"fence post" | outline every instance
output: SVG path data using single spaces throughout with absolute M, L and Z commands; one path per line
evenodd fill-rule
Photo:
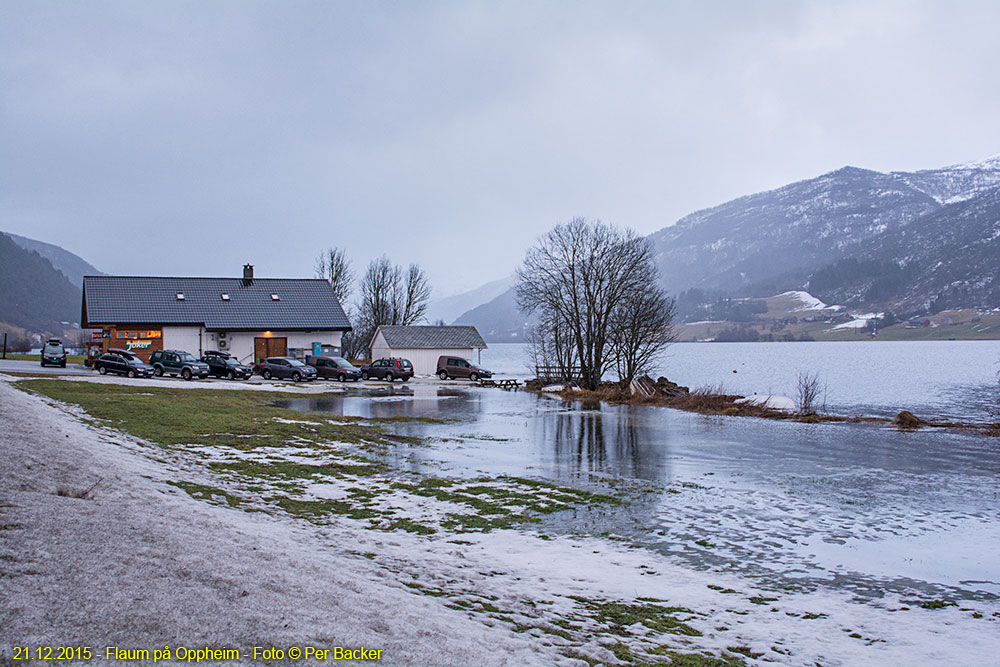
M 6 358 L 7 338 L 8 334 L 5 332 L 3 335 L 3 348 L 2 357 L 5 361 Z

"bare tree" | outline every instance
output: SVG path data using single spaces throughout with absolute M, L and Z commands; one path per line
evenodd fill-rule
M 351 295 L 355 277 L 345 251 L 341 248 L 331 247 L 317 257 L 315 265 L 315 273 L 317 277 L 326 280 L 331 286 L 339 302 L 346 308 Z
M 627 295 L 614 312 L 610 336 L 611 349 L 619 379 L 624 387 L 628 387 L 637 376 L 650 371 L 668 345 L 676 339 L 673 324 L 675 305 L 673 300 L 667 297 L 656 284 L 649 284 L 635 293 Z
M 805 415 L 812 415 L 817 413 L 817 402 L 824 389 L 819 379 L 818 373 L 803 372 L 798 374 L 797 381 L 797 406 L 800 414 Z
M 424 271 L 417 264 L 410 264 L 406 276 L 402 303 L 397 302 L 398 323 L 406 325 L 413 324 L 423 319 L 430 298 L 431 290 Z
M 609 350 L 615 312 L 628 298 L 647 289 L 655 283 L 656 275 L 650 243 L 630 230 L 620 230 L 604 223 L 577 218 L 567 224 L 556 226 L 529 250 L 523 263 L 517 272 L 516 295 L 520 310 L 538 315 L 542 321 L 554 324 L 560 337 L 572 342 L 580 366 L 581 382 L 586 388 L 595 389 L 614 360 Z
M 356 335 L 364 340 L 360 342 L 366 348 L 379 325 L 411 325 L 421 321 L 426 311 L 431 291 L 425 272 L 417 264 L 411 264 L 405 274 L 401 267 L 392 264 L 385 255 L 370 263 L 361 281 L 356 330 Z

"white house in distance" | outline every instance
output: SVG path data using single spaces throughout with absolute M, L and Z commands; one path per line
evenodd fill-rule
M 95 329 L 93 335 L 103 351 L 113 348 L 129 349 L 146 361 L 154 350 L 170 349 L 183 350 L 198 356 L 209 350 L 225 350 L 246 364 L 265 357 L 290 355 L 301 357 L 310 354 L 339 354 L 343 332 L 351 330 L 351 325 L 330 285 L 325 280 L 254 278 L 252 264 L 244 267 L 243 278 L 149 277 L 137 276 L 86 276 L 83 283 L 82 328 Z
M 432 375 L 436 373 L 438 358 L 444 355 L 464 358 L 479 363 L 482 350 L 488 347 L 476 328 L 472 326 L 406 326 L 382 325 L 376 329 L 370 347 L 373 360 L 385 357 L 400 357 L 412 361 L 415 375 Z

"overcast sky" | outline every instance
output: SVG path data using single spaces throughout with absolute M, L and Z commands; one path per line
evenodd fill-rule
M 999 2 L 982 2 L 742 2 L 543 2 L 61 2 L 0 0 L 0 229 L 64 246 L 110 274 L 238 275 L 243 262 L 253 262 L 259 276 L 310 276 L 316 254 L 329 245 L 345 247 L 359 271 L 377 254 L 425 266 L 439 297 L 508 275 L 540 233 L 575 216 L 593 217 L 650 233 L 697 209 L 849 165 L 884 170 L 920 169 L 973 160 L 1000 152 Z

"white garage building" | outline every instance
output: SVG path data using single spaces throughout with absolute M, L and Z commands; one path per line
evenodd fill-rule
M 377 328 L 370 345 L 372 360 L 387 357 L 400 357 L 412 361 L 415 375 L 435 375 L 438 358 L 443 355 L 461 357 L 479 364 L 481 351 L 488 347 L 475 326 L 396 326 L 384 325 Z

